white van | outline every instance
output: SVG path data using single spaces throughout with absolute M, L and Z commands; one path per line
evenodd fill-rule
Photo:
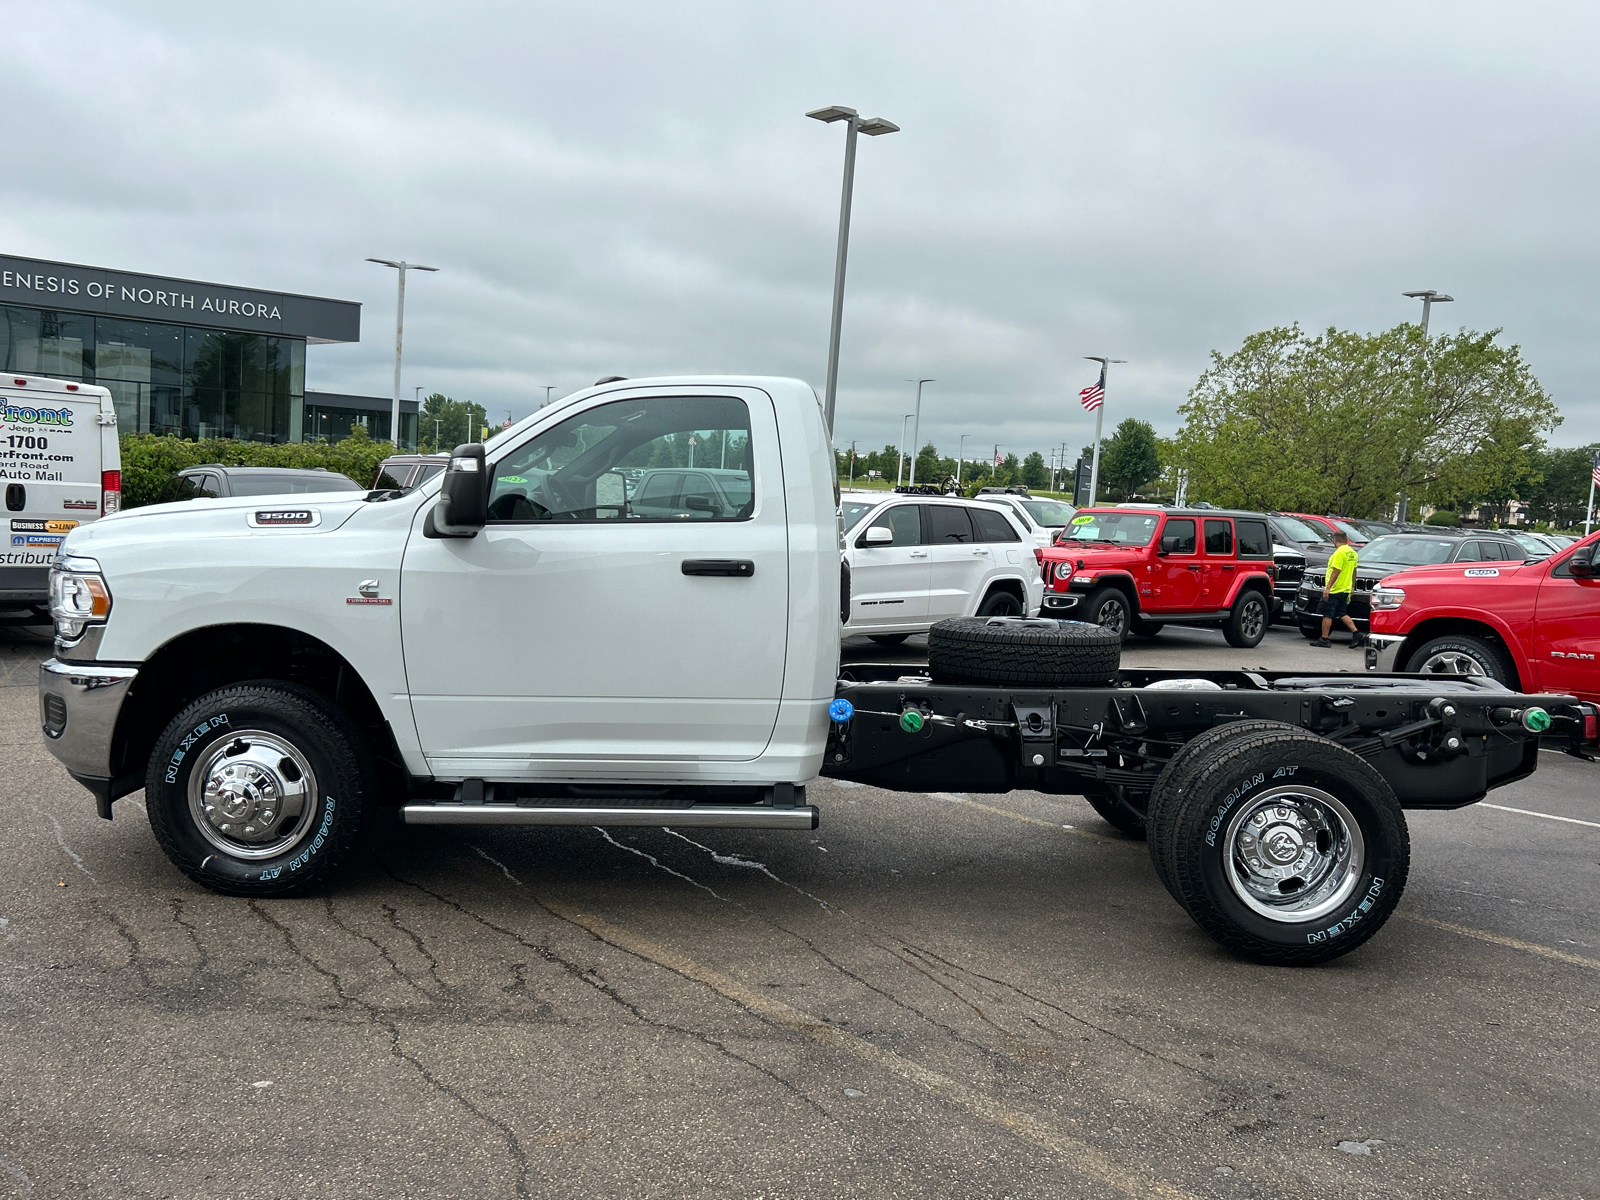
M 48 573 L 61 541 L 71 529 L 119 510 L 121 494 L 120 452 L 113 401 L 106 387 L 8 373 L 0 378 L 0 405 L 4 405 L 0 433 L 0 482 L 5 490 L 5 544 L 0 549 L 0 608 L 14 609 L 44 604 L 49 598 Z

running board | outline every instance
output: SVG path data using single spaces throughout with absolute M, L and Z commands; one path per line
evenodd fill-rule
M 403 809 L 405 823 L 412 825 L 448 825 L 708 827 L 815 830 L 819 823 L 819 809 L 808 805 L 789 807 L 722 805 L 698 805 L 687 807 L 550 806 L 543 805 L 439 803 L 406 805 Z

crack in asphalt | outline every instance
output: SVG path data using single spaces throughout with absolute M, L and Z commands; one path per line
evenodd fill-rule
M 508 1151 L 517 1169 L 517 1197 L 529 1198 L 529 1165 L 526 1153 L 515 1131 L 505 1122 L 482 1109 L 455 1087 L 440 1079 L 414 1055 L 407 1053 L 401 1045 L 401 1033 L 397 1023 L 381 1015 L 378 1009 L 349 994 L 337 972 L 328 969 L 297 944 L 290 929 L 261 907 L 257 899 L 247 900 L 249 910 L 278 931 L 287 949 L 330 983 L 340 1002 L 336 1007 L 347 1010 L 353 1006 L 365 1016 L 367 1023 L 384 1030 L 390 1035 L 389 1053 L 394 1057 L 412 1067 L 425 1082 L 498 1131 L 505 1139 Z
M 707 1034 L 644 1014 L 638 1004 L 623 996 L 593 968 L 586 968 L 563 957 L 547 946 L 534 942 L 422 884 L 405 878 L 385 863 L 380 863 L 387 873 L 399 883 L 411 887 L 496 933 L 509 938 L 617 1005 L 643 1025 L 679 1035 L 702 1044 L 768 1078 L 814 1110 L 831 1125 L 839 1124 L 832 1113 L 793 1083 Z M 506 878 L 519 888 L 524 886 L 503 864 L 475 846 L 467 844 L 480 858 L 498 868 Z M 545 907 L 534 895 L 533 900 L 552 917 L 566 924 L 574 924 Z M 591 931 L 583 930 L 585 936 L 601 941 Z M 639 957 L 623 947 L 614 947 L 633 957 Z M 760 1021 L 760 1014 L 750 1013 Z
M 373 947 L 395 975 L 431 1003 L 435 998 L 404 971 L 395 961 L 387 948 L 374 938 L 353 928 L 335 914 L 333 896 L 329 894 L 323 897 L 326 914 L 330 922 L 350 935 L 367 943 Z
M 74 866 L 98 886 L 98 879 L 86 866 L 82 857 L 70 848 L 65 841 L 63 828 L 59 821 L 54 815 L 44 811 L 35 806 L 32 810 L 38 815 L 46 817 L 54 828 L 55 839 L 59 847 L 72 861 Z
M 384 912 L 389 923 L 395 930 L 407 938 L 426 963 L 428 972 L 440 990 L 448 994 L 450 990 L 439 975 L 437 959 L 427 947 L 423 939 L 415 932 L 399 920 L 397 907 L 382 902 L 380 906 Z

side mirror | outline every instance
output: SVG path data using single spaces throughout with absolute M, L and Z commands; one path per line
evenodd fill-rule
M 1164 556 L 1176 551 L 1179 547 L 1180 542 L 1180 538 L 1175 535 L 1161 537 L 1158 554 Z
M 717 511 L 717 507 L 714 501 L 707 496 L 692 495 L 684 498 L 684 508 L 699 512 L 703 512 L 714 515 Z
M 891 529 L 881 526 L 875 526 L 868 529 L 858 541 L 858 546 L 887 546 L 893 543 L 894 535 Z
M 452 455 L 441 485 L 440 496 L 425 521 L 423 535 L 434 538 L 471 538 L 486 525 L 489 481 L 487 475 L 484 447 L 481 443 L 469 443 L 457 447 Z
M 1596 578 L 1598 572 L 1593 560 L 1593 545 L 1583 547 L 1574 552 L 1568 562 L 1569 570 L 1574 577 L 1581 578 Z

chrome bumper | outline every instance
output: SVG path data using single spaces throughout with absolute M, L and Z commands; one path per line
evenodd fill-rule
M 130 686 L 138 673 L 138 668 L 64 663 L 52 658 L 41 664 L 39 682 L 41 721 L 47 748 L 63 763 L 71 775 L 96 795 L 101 815 L 109 818 L 114 780 L 110 760 L 115 725 Z

